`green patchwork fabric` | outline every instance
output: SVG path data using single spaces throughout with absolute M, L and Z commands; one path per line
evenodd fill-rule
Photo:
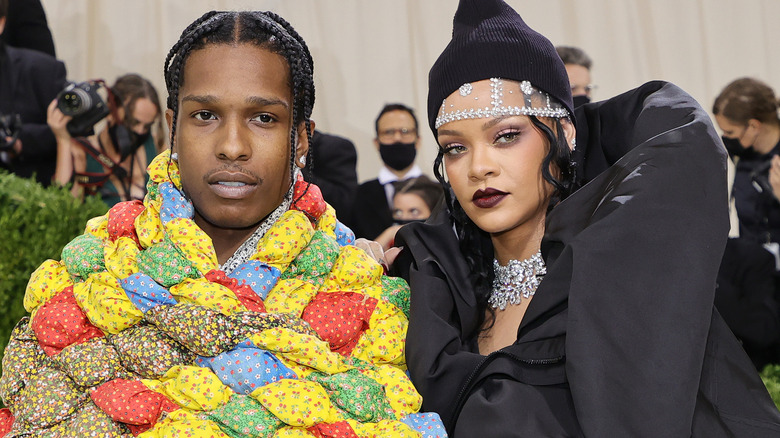
M 249 396 L 238 394 L 233 394 L 228 403 L 208 413 L 208 418 L 215 422 L 225 434 L 235 438 L 272 438 L 283 423 L 272 414 L 259 402 Z
M 85 234 L 75 238 L 63 248 L 61 256 L 66 269 L 71 276 L 84 281 L 90 274 L 105 271 L 103 244 L 99 238 L 90 234 Z
M 297 278 L 319 286 L 323 283 L 332 269 L 339 255 L 339 245 L 334 239 L 321 231 L 316 231 L 308 245 L 293 261 L 284 272 L 281 277 L 283 279 Z
M 402 311 L 408 320 L 409 316 L 410 302 L 410 290 L 408 284 L 402 278 L 382 276 L 381 278 L 382 294 L 382 299 L 389 302 L 394 305 Z
M 193 265 L 167 237 L 162 241 L 142 251 L 138 254 L 137 261 L 139 272 L 146 274 L 164 287 L 168 288 L 181 282 L 186 278 L 199 278 L 199 274 Z
M 346 415 L 355 420 L 363 422 L 378 422 L 384 419 L 395 419 L 392 408 L 385 395 L 384 386 L 355 369 L 332 375 L 317 372 L 310 375 L 306 379 L 319 383 L 327 391 L 332 403 L 342 410 Z

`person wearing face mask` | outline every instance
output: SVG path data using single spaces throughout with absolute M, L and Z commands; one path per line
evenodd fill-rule
M 376 137 L 374 141 L 384 165 L 376 178 L 363 183 L 358 188 L 352 210 L 352 219 L 349 225 L 358 237 L 374 240 L 384 231 L 393 224 L 392 203 L 394 192 L 393 182 L 421 176 L 423 171 L 414 163 L 419 142 L 418 125 L 413 109 L 400 103 L 392 103 L 384 106 L 375 121 Z
M 574 107 L 578 107 L 591 101 L 591 92 L 595 86 L 591 82 L 591 74 L 592 60 L 583 50 L 577 47 L 569 46 L 557 46 L 556 51 L 563 62 L 571 85 L 571 89 Z
M 64 115 L 57 106 L 56 98 L 49 106 L 47 122 L 55 134 L 58 150 L 56 171 L 53 180 L 63 185 L 73 182 L 72 191 L 74 196 L 99 195 L 107 205 L 112 206 L 119 202 L 144 199 L 148 176 L 145 169 L 158 152 L 155 141 L 151 134 L 152 124 L 159 123 L 160 107 L 157 91 L 148 80 L 136 74 L 127 74 L 118 78 L 108 90 L 108 104 L 110 111 L 104 127 L 98 134 L 88 137 L 72 138 L 66 127 L 72 117 Z
M 770 181 L 780 181 L 780 158 L 776 158 L 780 150 L 780 119 L 778 115 L 778 99 L 771 87 L 757 79 L 745 77 L 735 80 L 726 86 L 717 97 L 714 102 L 712 111 L 716 122 L 721 130 L 723 143 L 736 165 L 733 187 L 731 195 L 734 199 L 739 220 L 739 233 L 740 237 L 763 245 L 779 259 L 778 242 L 780 242 L 780 190 L 774 190 Z M 778 162 L 776 166 L 772 166 L 773 160 Z
M 387 250 L 393 246 L 396 233 L 403 226 L 411 223 L 424 222 L 435 208 L 443 199 L 444 195 L 441 186 L 424 175 L 418 177 L 393 183 L 395 191 L 393 198 L 393 206 L 392 210 L 393 224 L 380 234 L 375 241 Z

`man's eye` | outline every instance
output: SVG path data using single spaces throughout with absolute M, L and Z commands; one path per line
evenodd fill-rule
M 275 119 L 272 115 L 265 113 L 257 115 L 253 119 L 262 123 L 270 123 L 274 121 L 275 121 Z
M 210 112 L 206 111 L 199 111 L 195 113 L 194 112 L 193 116 L 195 119 L 205 121 L 210 120 L 214 120 L 215 118 L 214 114 Z

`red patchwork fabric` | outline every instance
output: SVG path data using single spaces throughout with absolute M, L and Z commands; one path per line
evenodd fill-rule
M 364 331 L 369 328 L 370 318 L 378 302 L 377 300 L 358 293 L 350 292 L 328 292 L 326 293 L 318 293 L 304 310 L 302 316 L 320 336 L 324 340 L 330 344 L 331 350 L 345 356 L 350 354 Z
M 256 312 L 267 313 L 262 298 L 256 294 L 250 286 L 246 284 L 239 285 L 239 281 L 235 278 L 229 277 L 221 270 L 214 269 L 208 272 L 204 277 L 212 282 L 217 283 L 230 289 L 247 309 Z
M 79 306 L 73 293 L 73 287 L 69 286 L 54 296 L 39 309 L 32 322 L 32 329 L 42 348 L 49 357 L 57 354 L 64 348 L 73 344 L 80 344 L 91 339 L 104 336 L 103 332 L 98 328 L 90 323 L 86 315 Z
M 321 191 L 318 186 L 305 181 L 301 178 L 296 181 L 294 188 L 293 201 L 291 208 L 305 213 L 310 220 L 314 222 L 326 211 L 327 205 L 323 199 Z
M 14 420 L 14 416 L 8 408 L 0 410 L 0 437 L 4 437 L 11 431 Z
M 346 421 L 340 421 L 340 422 L 328 424 L 323 423 L 313 426 L 308 429 L 315 437 L 322 438 L 360 438 Z
M 131 237 L 141 250 L 141 246 L 135 230 L 134 221 L 144 209 L 143 201 L 137 200 L 122 202 L 115 205 L 109 210 L 108 214 L 107 231 L 109 236 L 109 240 L 113 242 L 120 237 Z
M 115 379 L 100 385 L 89 394 L 95 404 L 115 421 L 123 423 L 130 429 L 133 435 L 137 435 L 153 427 L 164 412 L 169 413 L 179 409 L 179 406 L 164 395 L 150 389 L 141 382 L 122 379 Z

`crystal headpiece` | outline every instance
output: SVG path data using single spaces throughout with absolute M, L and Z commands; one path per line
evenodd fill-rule
M 447 111 L 447 99 L 444 99 L 435 122 L 436 129 L 449 122 L 466 119 L 474 119 L 512 115 L 520 115 L 557 118 L 569 118 L 569 112 L 565 107 L 549 96 L 549 94 L 536 88 L 527 80 L 519 82 L 497 78 L 490 78 L 491 92 L 491 101 L 489 106 L 471 108 Z M 514 94 L 515 90 L 521 93 L 524 99 L 524 106 L 504 106 L 503 101 L 504 93 Z M 473 86 L 469 83 L 465 83 L 459 89 L 460 96 L 465 97 L 471 93 Z M 505 91 L 505 82 L 508 86 Z

